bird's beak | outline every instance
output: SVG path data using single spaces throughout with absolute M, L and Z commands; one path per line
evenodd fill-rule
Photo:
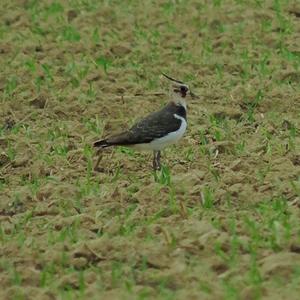
M 169 76 L 164 73 L 162 73 L 163 76 L 171 81 L 176 82 L 182 84 L 183 84 L 183 82 L 173 78 Z
M 200 99 L 200 97 L 192 92 L 190 90 L 190 94 L 192 98 L 193 99 Z

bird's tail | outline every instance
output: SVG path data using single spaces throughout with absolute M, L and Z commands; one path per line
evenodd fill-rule
M 105 139 L 102 139 L 104 140 L 99 140 L 95 142 L 94 142 L 93 146 L 97 148 L 105 148 L 113 145 L 107 141 L 109 140 Z
M 93 143 L 94 147 L 102 149 L 107 147 L 114 146 L 119 146 L 132 144 L 132 142 L 129 137 L 129 131 L 128 133 L 127 131 L 122 133 L 108 137 L 105 139 L 99 140 Z

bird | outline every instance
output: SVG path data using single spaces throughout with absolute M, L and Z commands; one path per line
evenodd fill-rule
M 170 81 L 170 102 L 161 109 L 148 115 L 144 118 L 137 122 L 128 130 L 122 132 L 94 142 L 93 146 L 98 149 L 97 153 L 100 154 L 100 151 L 105 148 L 113 146 L 123 146 L 132 148 L 138 150 L 147 150 L 153 151 L 153 170 L 157 171 L 161 169 L 161 151 L 166 147 L 179 141 L 183 136 L 187 128 L 187 106 L 186 99 L 189 95 L 193 98 L 199 98 L 195 94 L 191 92 L 188 85 L 163 73 L 161 74 Z M 94 168 L 97 169 L 101 158 L 100 155 Z

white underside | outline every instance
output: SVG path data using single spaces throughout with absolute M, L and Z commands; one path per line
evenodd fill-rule
M 139 150 L 148 150 L 157 151 L 161 150 L 169 145 L 176 143 L 177 141 L 181 139 L 185 132 L 187 127 L 187 124 L 186 120 L 182 117 L 177 115 L 178 114 L 174 114 L 174 117 L 181 120 L 181 124 L 180 128 L 176 131 L 172 132 L 165 136 L 154 140 L 149 143 L 139 144 L 134 145 L 133 148 Z

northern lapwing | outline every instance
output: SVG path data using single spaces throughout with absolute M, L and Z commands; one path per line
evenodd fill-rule
M 174 79 L 165 74 L 161 74 L 171 81 L 170 96 L 171 98 L 169 103 L 159 111 L 151 113 L 143 119 L 134 124 L 130 129 L 119 134 L 113 135 L 104 139 L 95 142 L 94 147 L 99 148 L 98 153 L 101 149 L 112 146 L 125 146 L 140 150 L 150 150 L 154 152 L 153 165 L 153 169 L 158 171 L 161 167 L 160 159 L 161 155 L 161 150 L 167 146 L 175 143 L 183 137 L 187 127 L 187 111 L 186 100 L 187 96 L 197 97 L 190 91 L 189 86 L 181 81 Z M 97 169 L 101 157 L 100 156 L 94 168 Z

